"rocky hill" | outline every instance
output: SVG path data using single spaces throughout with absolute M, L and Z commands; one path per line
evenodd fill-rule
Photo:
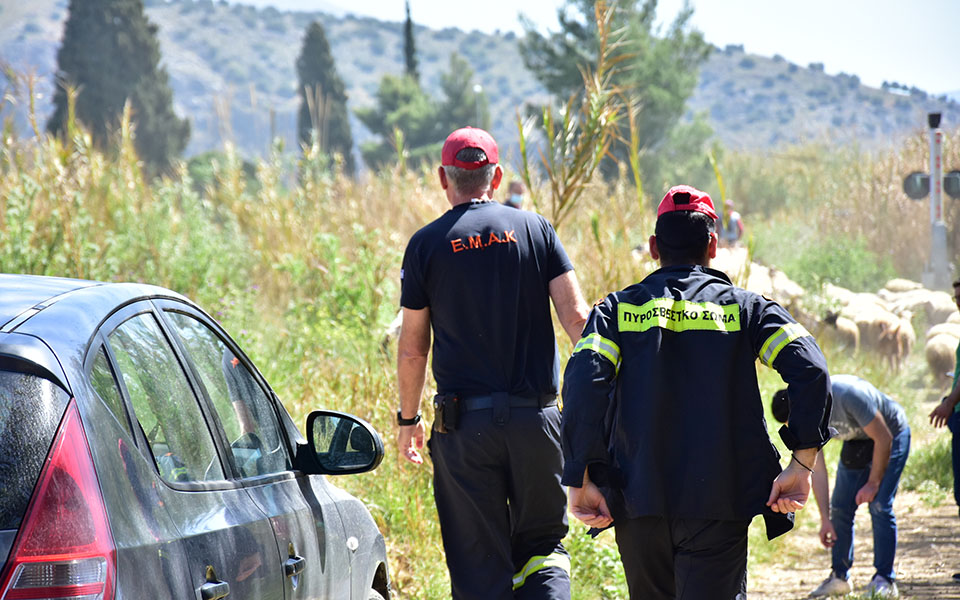
M 289 148 L 294 143 L 297 105 L 295 63 L 306 27 L 316 19 L 324 24 L 340 72 L 347 85 L 351 107 L 370 106 L 383 74 L 403 72 L 402 23 L 348 16 L 338 17 L 316 12 L 283 12 L 212 0 L 146 0 L 148 17 L 158 25 L 165 66 L 170 75 L 177 111 L 193 121 L 188 155 L 220 147 L 230 139 L 248 156 L 264 154 L 273 136 L 283 136 Z M 780 57 L 766 57 L 745 53 L 741 45 L 716 49 L 701 71 L 699 86 L 689 103 L 690 111 L 705 112 L 720 141 L 730 149 L 759 149 L 810 140 L 854 141 L 867 147 L 898 142 L 903 135 L 925 128 L 927 111 L 943 111 L 945 128 L 960 125 L 960 103 L 945 96 L 935 98 L 921 90 L 893 84 L 880 89 L 863 86 L 855 74 L 827 75 L 822 64 L 796 65 Z M 515 113 L 526 103 L 542 103 L 549 98 L 534 77 L 523 67 L 514 33 L 490 35 L 453 28 L 434 30 L 418 27 L 416 32 L 422 79 L 427 89 L 439 94 L 439 74 L 448 68 L 449 54 L 457 52 L 469 61 L 490 102 L 497 138 L 507 147 L 516 141 Z M 0 61 L 20 74 L 34 74 L 38 116 L 42 123 L 51 112 L 52 76 L 67 10 L 67 0 L 0 0 Z M 1 116 L 13 113 L 20 131 L 28 130 L 22 77 L 17 106 L 4 106 Z M 351 119 L 356 143 L 370 136 L 356 120 Z

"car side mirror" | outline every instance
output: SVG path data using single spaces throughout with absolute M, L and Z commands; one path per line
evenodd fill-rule
M 316 410 L 308 415 L 306 427 L 309 451 L 320 473 L 334 475 L 360 473 L 374 470 L 383 459 L 384 451 L 382 440 L 372 426 L 357 417 L 341 412 L 325 410 Z

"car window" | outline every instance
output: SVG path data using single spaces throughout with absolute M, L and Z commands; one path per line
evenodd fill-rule
M 0 458 L 0 517 L 0 530 L 14 530 L 19 527 L 38 477 L 69 399 L 68 394 L 50 381 L 31 375 L 0 370 Z
M 100 346 L 93 362 L 90 374 L 90 383 L 100 397 L 114 414 L 118 421 L 129 431 L 129 424 L 124 410 L 121 392 L 103 346 Z
M 242 476 L 249 477 L 284 471 L 291 469 L 291 462 L 282 440 L 279 423 L 269 398 L 252 373 L 217 334 L 198 319 L 180 312 L 166 311 L 168 316 L 198 371 L 231 446 L 232 456 Z
M 147 439 L 161 476 L 168 481 L 183 482 L 224 479 L 224 472 L 217 456 L 213 440 L 202 413 L 183 370 L 154 317 L 149 314 L 140 314 L 124 322 L 108 338 L 137 420 Z

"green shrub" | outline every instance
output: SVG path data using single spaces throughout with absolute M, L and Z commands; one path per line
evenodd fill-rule
M 912 451 L 902 477 L 901 483 L 904 489 L 911 490 L 925 490 L 929 493 L 931 484 L 937 488 L 944 490 L 952 490 L 953 480 L 951 453 L 951 447 L 948 435 L 943 435 L 937 440 Z
M 866 242 L 861 236 L 853 239 L 834 238 L 827 244 L 820 235 L 815 235 L 804 241 L 793 238 L 782 238 L 790 241 L 791 256 L 784 259 L 781 264 L 784 271 L 788 273 L 802 286 L 807 289 L 817 289 L 827 282 L 857 291 L 875 291 L 883 287 L 886 281 L 897 276 L 889 258 L 879 256 L 867 248 Z
M 627 590 L 625 577 L 612 530 L 603 533 L 596 538 L 591 538 L 583 524 L 576 522 L 571 524 L 570 532 L 564 541 L 565 547 L 571 555 L 571 594 L 573 598 L 584 598 L 608 600 L 626 600 L 629 596 Z

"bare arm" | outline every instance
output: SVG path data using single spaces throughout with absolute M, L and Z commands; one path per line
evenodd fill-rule
M 554 305 L 560 322 L 574 346 L 579 340 L 589 312 L 589 308 L 582 295 L 575 273 L 571 270 L 552 279 L 549 283 L 549 293 Z
M 864 431 L 874 442 L 871 467 L 867 483 L 857 492 L 856 499 L 857 504 L 866 503 L 873 501 L 886 470 L 889 460 L 892 444 L 892 435 L 880 413 L 876 411 L 874 419 L 864 427 Z
M 403 320 L 398 341 L 397 371 L 401 413 L 404 418 L 413 418 L 419 411 L 426 375 L 427 360 L 430 344 L 430 315 L 429 308 L 417 310 L 403 308 Z M 422 422 L 415 425 L 399 426 L 397 441 L 402 456 L 414 464 L 422 464 L 423 460 L 419 452 L 424 444 L 424 426 Z
M 825 458 L 821 450 L 817 456 L 816 462 L 812 476 L 812 488 L 818 507 L 821 524 L 819 535 L 822 545 L 827 548 L 831 548 L 836 540 L 836 533 L 830 518 L 829 474 L 825 462 Z
M 825 459 L 821 450 L 817 455 L 816 463 L 812 477 L 812 487 L 814 496 L 818 506 L 821 522 L 829 521 L 830 515 L 829 505 L 830 501 L 829 490 L 829 475 L 825 463 Z

